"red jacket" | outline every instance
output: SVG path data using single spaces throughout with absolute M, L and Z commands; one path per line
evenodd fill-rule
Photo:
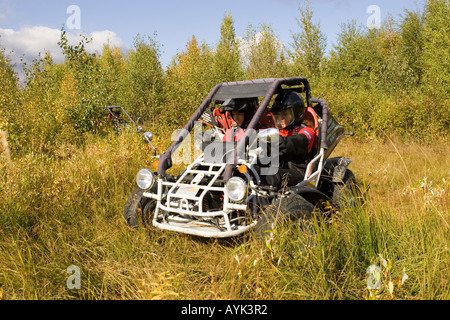
M 225 132 L 225 134 L 223 140 L 225 142 L 232 142 L 232 137 L 234 134 L 234 142 L 237 142 L 245 133 L 246 132 L 242 129 L 237 127 L 235 128 L 227 129 Z
M 280 135 L 285 138 L 285 142 L 288 148 L 288 153 L 301 154 L 309 153 L 313 148 L 316 141 L 316 137 L 314 129 L 307 127 L 303 127 L 299 124 L 289 129 L 280 129 Z
M 282 138 L 280 142 L 280 164 L 282 168 L 291 168 L 293 165 L 300 168 L 306 168 L 306 164 L 311 160 L 311 152 L 315 146 L 317 137 L 313 128 L 302 126 L 301 122 L 279 131 Z
M 292 127 L 291 129 L 281 129 L 279 132 L 282 137 L 292 137 L 294 138 L 283 139 L 289 141 L 296 142 L 297 147 L 305 146 L 305 141 L 307 141 L 306 146 L 307 144 L 306 153 L 309 153 L 310 153 L 314 146 L 315 145 L 316 137 L 315 133 L 313 129 L 309 127 L 303 127 L 301 125 Z M 224 136 L 223 141 L 231 142 L 232 136 L 234 136 L 234 142 L 237 142 L 245 133 L 244 129 L 238 128 L 234 128 L 230 129 L 227 129 Z M 294 148 L 290 147 L 287 153 L 301 154 L 305 153 L 305 152 L 297 152 L 303 150 L 298 150 L 299 148 Z M 298 135 L 300 137 L 294 137 Z

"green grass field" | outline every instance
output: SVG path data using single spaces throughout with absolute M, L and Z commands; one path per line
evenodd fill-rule
M 450 214 L 448 208 L 450 150 L 448 144 L 424 145 L 387 138 L 383 141 L 370 139 L 345 138 L 332 155 L 353 158 L 350 169 L 354 172 L 367 200 L 353 209 L 337 213 L 331 220 L 313 219 L 316 239 L 312 242 L 295 227 L 282 227 L 276 231 L 274 239 L 267 243 L 251 238 L 238 241 L 219 241 L 154 230 L 131 230 L 126 227 L 122 216 L 124 204 L 135 186 L 134 179 L 138 169 L 150 165 L 149 149 L 135 133 L 102 137 L 90 136 L 81 149 L 67 144 L 59 148 L 53 157 L 30 154 L 22 158 L 13 158 L 12 165 L 0 164 L 0 299 L 11 299 L 283 299 L 450 299 Z M 368 268 L 373 265 L 380 269 L 380 284 L 377 289 L 368 290 Z M 81 289 L 70 289 L 68 267 L 79 266 Z M 156 139 L 157 147 L 165 145 L 164 141 Z

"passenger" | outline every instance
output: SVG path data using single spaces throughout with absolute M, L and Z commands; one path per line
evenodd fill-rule
M 245 98 L 243 99 L 230 99 L 224 102 L 222 106 L 224 112 L 229 112 L 231 116 L 231 121 L 230 125 L 231 129 L 226 130 L 225 135 L 223 141 L 233 142 L 237 142 L 244 134 L 246 129 L 252 118 L 255 113 L 258 102 L 258 98 Z
M 302 122 L 305 109 L 305 103 L 299 94 L 293 91 L 288 91 L 277 96 L 271 109 L 273 115 L 280 133 L 279 158 L 279 169 L 277 174 L 269 176 L 262 176 L 263 182 L 268 185 L 280 188 L 284 179 L 287 183 L 287 186 L 293 186 L 301 182 L 304 178 L 307 165 L 310 160 L 311 153 L 316 141 L 316 135 L 314 129 Z

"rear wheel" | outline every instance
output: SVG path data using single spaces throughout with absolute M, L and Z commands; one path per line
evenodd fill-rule
M 341 182 L 333 183 L 333 190 L 332 199 L 335 204 L 342 207 L 351 207 L 355 206 L 360 195 L 355 176 L 351 171 L 347 169 Z
M 156 207 L 156 200 L 149 198 L 143 196 L 144 191 L 138 187 L 130 196 L 125 206 L 124 211 L 124 217 L 127 224 L 130 228 L 138 229 L 140 225 L 146 226 L 150 226 L 152 222 L 153 217 L 153 213 Z

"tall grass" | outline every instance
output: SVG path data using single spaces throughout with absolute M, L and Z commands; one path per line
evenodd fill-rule
M 249 69 L 256 78 L 271 76 L 299 76 L 299 70 L 285 59 L 287 52 L 278 50 L 272 31 L 263 26 L 268 41 L 261 41 L 245 58 L 259 64 L 253 71 L 238 59 L 232 16 L 224 17 L 219 45 L 235 44 L 227 50 L 211 50 L 206 43 L 199 44 L 193 37 L 164 73 L 159 62 L 161 46 L 153 38 L 137 37 L 132 50 L 125 54 L 117 48 L 105 47 L 101 55 L 93 55 L 85 51 L 86 38 L 81 37 L 77 46 L 70 45 L 63 29 L 58 43 L 66 58 L 64 64 L 55 64 L 49 53 L 25 68 L 26 82 L 20 85 L 8 59 L 0 46 L 0 131 L 7 132 L 11 158 L 0 149 L 0 298 L 13 299 L 389 299 L 450 299 L 449 270 L 449 223 L 448 196 L 449 182 L 448 109 L 449 105 L 446 39 L 442 34 L 448 34 L 448 0 L 432 0 L 424 4 L 423 13 L 406 11 L 396 31 L 390 18 L 379 31 L 360 32 L 350 23 L 341 30 L 337 47 L 320 65 L 321 76 L 311 75 L 312 95 L 325 98 L 339 122 L 357 133 L 361 140 L 344 140 L 333 154 L 353 158 L 352 168 L 363 187 L 366 201 L 353 208 L 336 213 L 332 220 L 313 219 L 314 241 L 296 227 L 279 227 L 271 241 L 266 243 L 251 238 L 244 241 L 214 241 L 152 230 L 131 231 L 125 226 L 122 216 L 124 204 L 135 186 L 134 179 L 139 168 L 152 165 L 148 148 L 134 132 L 112 135 L 103 119 L 110 104 L 123 106 L 134 116 L 151 123 L 158 151 L 168 148 L 167 132 L 184 124 L 191 111 L 217 82 L 240 80 Z M 71 264 L 81 268 L 81 290 L 70 290 L 65 282 L 70 276 L 66 271 Z M 368 266 L 380 267 L 382 284 L 378 289 L 367 290 Z M 387 137 L 385 132 L 393 133 L 411 141 Z M 303 24 L 313 23 L 310 15 Z M 446 141 L 436 141 L 436 137 L 445 137 Z M 312 59 L 323 58 L 320 52 Z
M 312 220 L 315 236 L 313 240 L 294 226 L 278 228 L 271 242 L 263 242 L 252 237 L 227 241 L 205 239 L 155 230 L 131 230 L 125 226 L 122 216 L 125 201 L 134 188 L 134 176 L 141 167 L 150 165 L 149 149 L 133 131 L 119 135 L 111 134 L 103 137 L 88 135 L 83 147 L 63 146 L 52 157 L 34 154 L 13 159 L 13 165 L 0 167 L 0 297 L 4 299 L 363 299 L 367 298 L 390 299 L 450 299 L 449 273 L 450 269 L 448 192 L 449 188 L 448 163 L 449 149 L 447 144 L 433 145 L 407 144 L 397 140 L 344 140 L 333 153 L 353 158 L 351 167 L 365 191 L 366 201 L 352 209 L 342 210 L 329 221 L 319 216 Z M 377 264 L 383 272 L 379 290 L 367 290 L 367 267 Z M 81 271 L 81 289 L 69 289 L 67 267 L 77 265 Z M 402 284 L 400 280 L 405 274 L 409 277 Z

